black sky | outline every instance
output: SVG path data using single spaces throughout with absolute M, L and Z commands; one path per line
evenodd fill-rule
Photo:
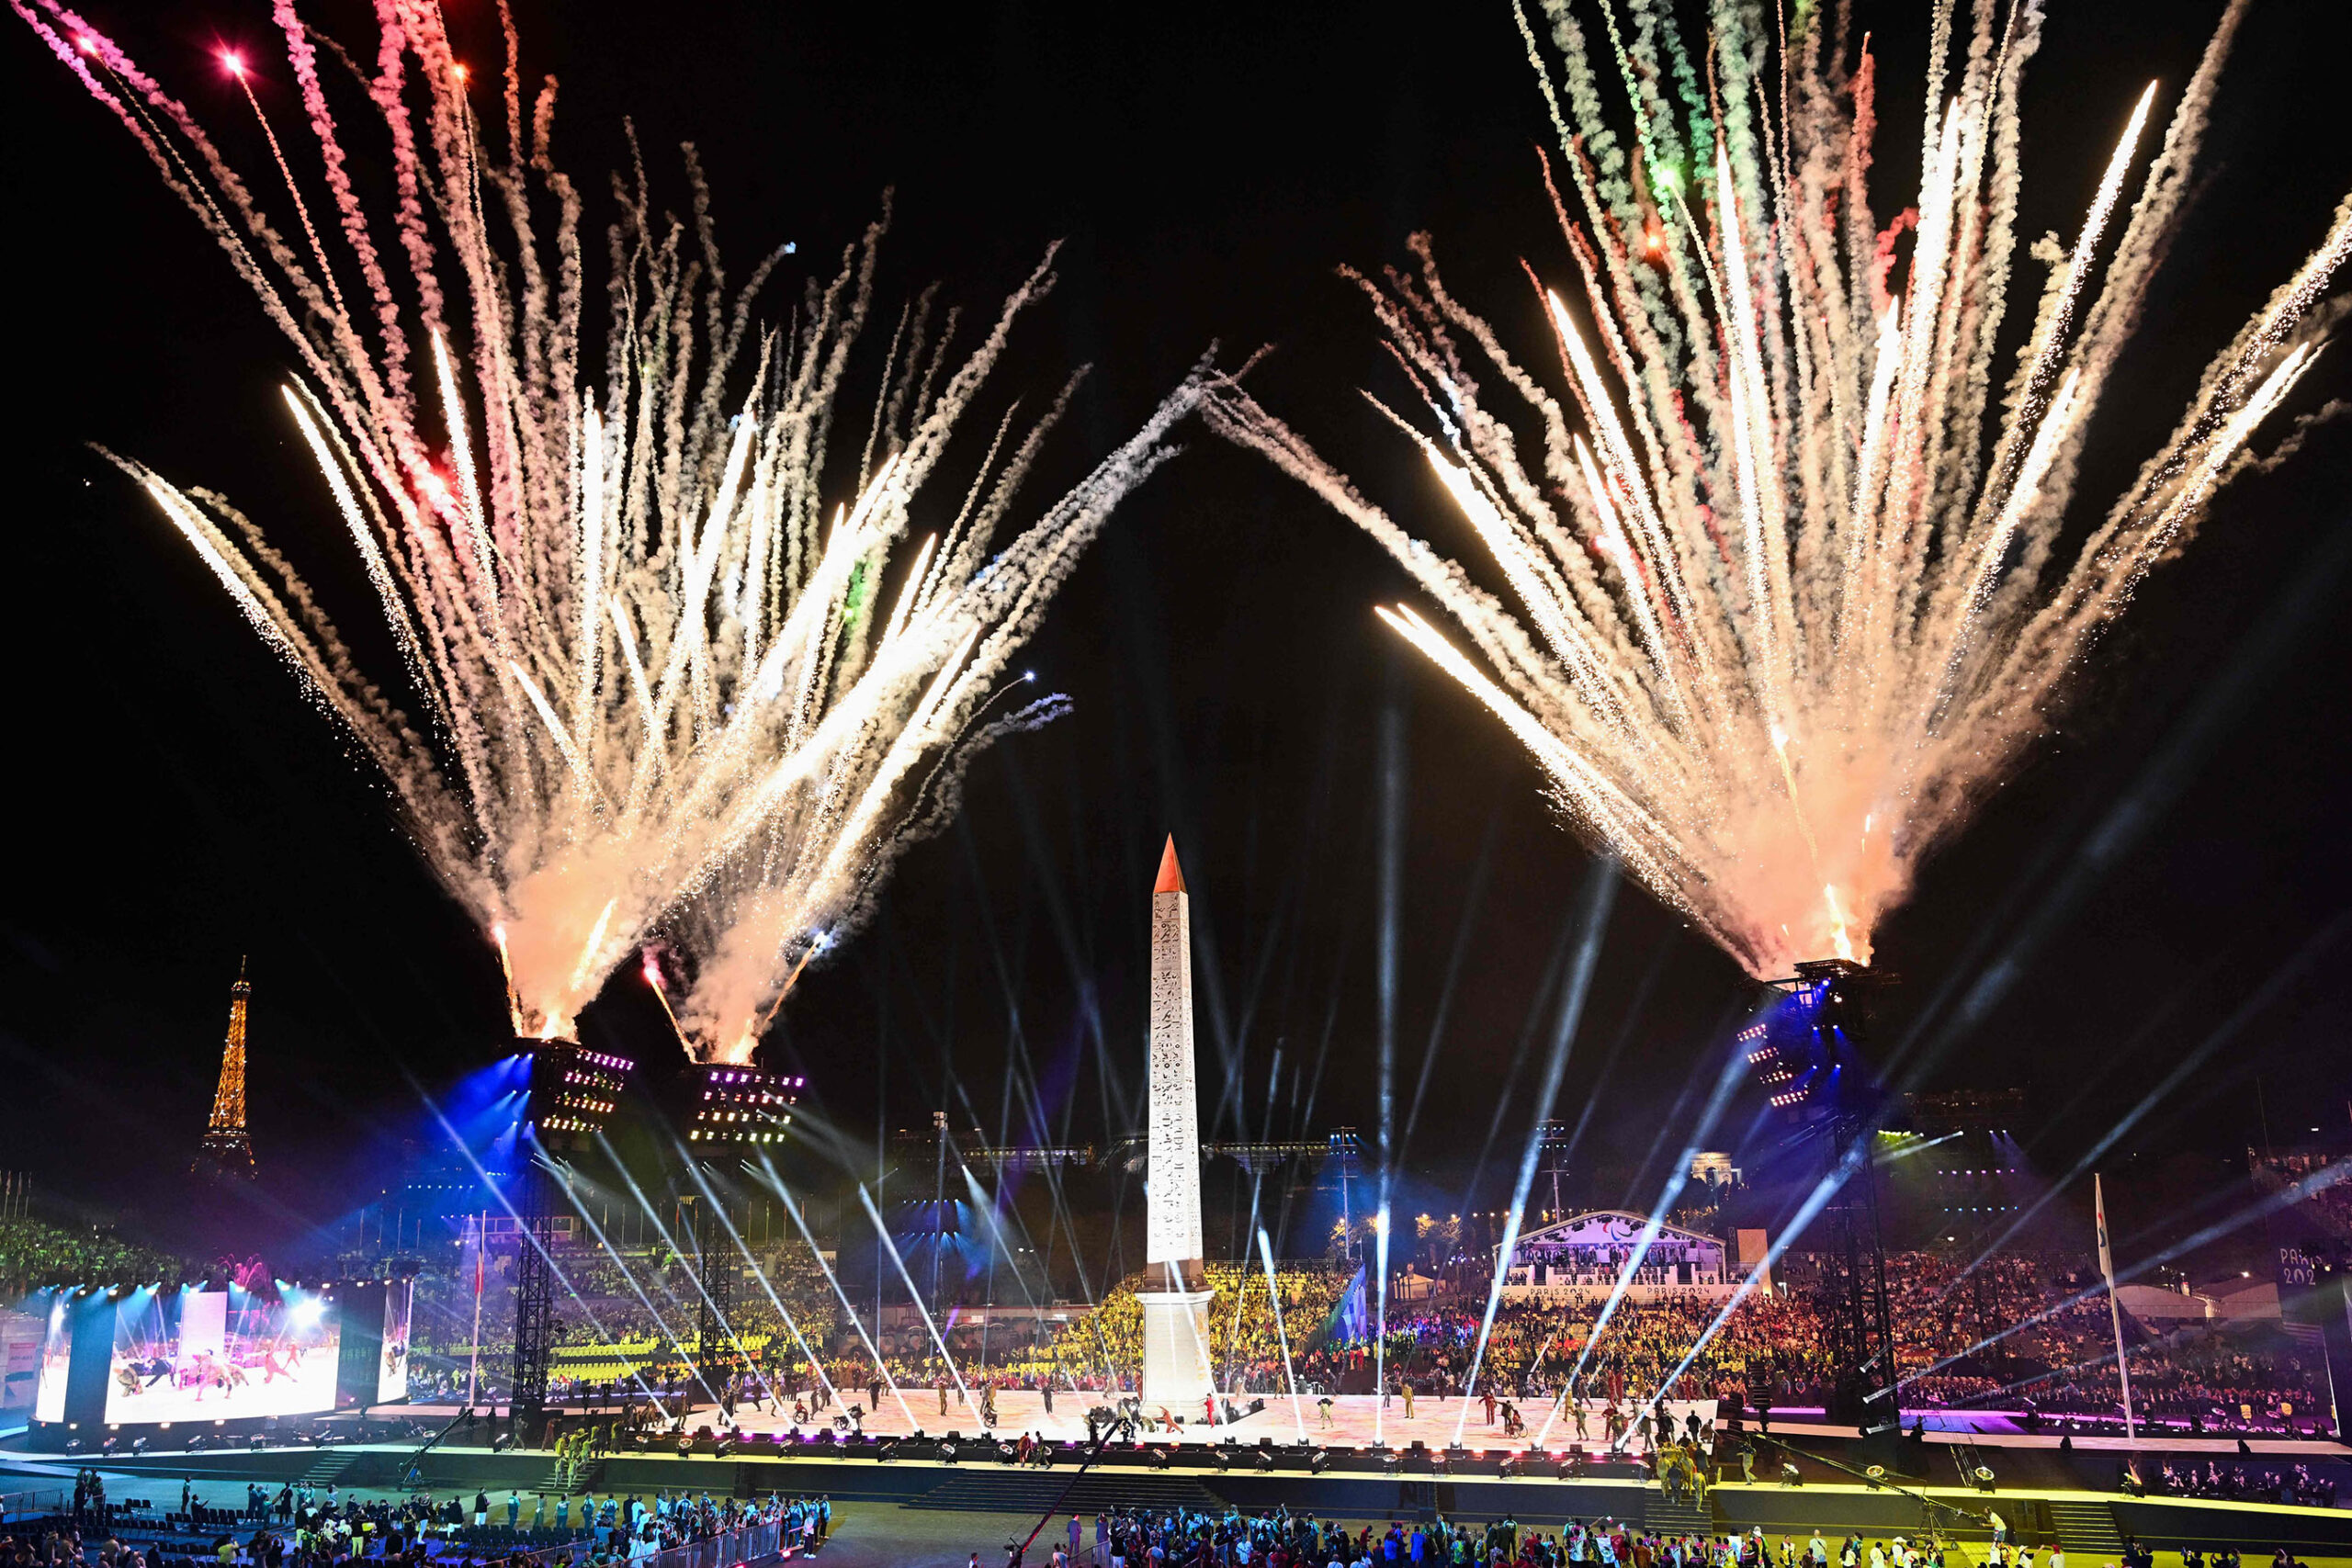
M 154 1201 L 200 1131 L 237 957 L 252 954 L 254 1135 L 296 1206 L 319 1213 L 415 1114 L 401 1069 L 439 1082 L 493 1051 L 503 1026 L 492 958 L 394 833 L 379 795 L 143 502 L 81 445 L 101 441 L 233 498 L 333 583 L 334 533 L 278 410 L 285 347 L 129 141 L 18 26 L 0 47 L 0 147 L 16 368 L 5 608 L 14 839 L 0 1005 L 11 1167 L 63 1193 Z M 1311 1122 L 1374 1122 L 1376 739 L 1384 711 L 1401 714 L 1408 773 L 1397 1037 L 1407 1086 L 1418 1073 L 1467 892 L 1487 872 L 1410 1163 L 1466 1174 L 1588 857 L 1549 818 L 1524 754 L 1374 622 L 1369 605 L 1408 591 L 1376 548 L 1261 463 L 1201 436 L 1118 517 L 1052 610 L 1033 661 L 1076 715 L 979 762 L 959 823 L 903 862 L 881 919 L 793 997 L 782 1043 L 845 1126 L 924 1122 L 953 1077 L 993 1129 L 1011 1058 L 1024 1054 L 1091 1137 L 1107 1120 L 1087 1000 L 1130 1080 L 1139 1061 L 1146 898 L 1162 833 L 1178 833 L 1204 953 L 1205 1077 L 1262 1126 L 1278 1049 L 1282 1128 L 1309 1117 L 1291 1075 L 1325 1061 Z M 1401 447 L 1351 391 L 1385 383 L 1370 321 L 1333 267 L 1403 262 L 1409 231 L 1430 229 L 1452 285 L 1521 344 L 1543 341 L 1517 264 L 1565 270 L 1532 151 L 1546 126 L 1508 7 L 968 6 L 943 15 L 877 6 L 517 4 L 527 66 L 562 79 L 559 157 L 596 195 L 631 114 L 663 195 L 683 203 L 674 144 L 697 143 L 736 263 L 789 238 L 811 262 L 834 254 L 897 188 L 884 291 L 903 299 L 930 280 L 985 309 L 1059 237 L 1062 277 L 1004 386 L 1042 396 L 1072 362 L 1099 367 L 1057 448 L 1064 478 L 1124 434 L 1214 338 L 1233 356 L 1273 343 L 1256 390 L 1445 549 L 1469 553 Z M 2056 1161 L 2217 1028 L 2352 899 L 2342 764 L 2352 423 L 2332 424 L 2285 468 L 2229 491 L 2189 558 L 2162 572 L 2078 684 L 2064 728 L 1944 853 L 1878 939 L 1881 962 L 1901 975 L 1888 1032 L 1948 1030 L 1936 1084 L 2029 1088 L 2037 1155 Z M 2083 518 L 2168 427 L 2204 359 L 2315 241 L 2351 178 L 2337 53 L 2315 37 L 2325 6 L 2258 5 L 2226 80 L 2199 197 L 2123 388 L 2100 414 Z M 1752 993 L 1735 967 L 1635 889 L 1618 898 L 1563 1100 L 1579 1106 L 1623 1034 L 1594 1134 L 1593 1181 L 1623 1185 L 1693 1061 Z M 2146 1164 L 2235 1148 L 2347 1131 L 2344 1055 L 2352 946 L 2318 948 L 2133 1140 Z M 2057 4 L 2028 85 L 2024 234 L 2072 230 L 2140 84 L 2187 76 L 2217 6 Z M 94 6 L 92 13 L 249 160 L 264 155 L 211 56 L 227 43 L 266 62 L 265 104 L 289 112 L 263 4 Z M 1922 5 L 1864 5 L 1888 84 L 1876 202 L 1883 216 L 1914 177 Z M 588 1019 L 589 1037 L 660 1049 L 660 1017 L 625 975 Z M 2346 391 L 2346 349 L 2326 356 L 2298 409 Z M 493 59 L 482 0 L 453 0 L 451 17 Z M 313 21 L 356 38 L 357 7 L 316 6 Z M 1956 1008 L 1992 969 L 1981 1015 Z

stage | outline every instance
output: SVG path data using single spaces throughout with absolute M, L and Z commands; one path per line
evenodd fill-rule
M 1506 1437 L 1500 1400 L 1490 1422 L 1483 1397 L 1439 1399 L 1418 1395 L 1408 1403 L 1402 1395 L 1344 1394 L 1329 1396 L 1328 1410 L 1321 1396 L 1257 1392 L 1235 1397 L 1241 1411 L 1262 1400 L 1263 1409 L 1235 1421 L 1208 1423 L 1203 1407 L 1167 1411 L 1182 1424 L 1171 1432 L 1159 1421 L 1162 1406 L 1146 1403 L 1139 1415 L 1152 1424 L 1138 1438 L 1198 1443 L 1224 1441 L 1255 1445 L 1261 1439 L 1351 1449 L 1463 1446 L 1484 1453 L 1528 1450 L 1564 1452 L 1575 1444 L 1596 1455 L 1607 1445 L 1600 1403 L 1586 1401 L 1583 1436 L 1571 1415 L 1521 1405 L 1524 1434 Z M 886 1385 L 878 1410 L 865 1412 L 861 1429 L 873 1436 L 981 1432 L 976 1390 L 967 1402 L 951 1386 L 943 1401 L 937 1389 L 907 1389 L 895 1395 Z M 1088 1392 L 1057 1393 L 1049 1415 L 1038 1391 L 1002 1389 L 995 1393 L 997 1420 L 990 1432 L 1008 1438 L 1029 1434 L 1063 1442 L 1086 1439 L 1088 1412 L 1124 1395 Z M 785 1400 L 782 1409 L 739 1404 L 736 1428 L 748 1436 L 788 1435 L 794 1430 L 793 1402 Z M 1715 1401 L 1666 1402 L 1678 1435 L 1694 1412 L 1703 1431 L 1715 1424 Z M 842 1404 L 812 1414 L 802 1434 L 835 1427 Z M 869 1392 L 864 1388 L 837 1390 L 841 1402 L 865 1406 Z M 689 1428 L 719 1425 L 707 1406 L 689 1418 Z

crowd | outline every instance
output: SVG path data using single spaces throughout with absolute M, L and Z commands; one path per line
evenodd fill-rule
M 685 1356 L 695 1341 L 699 1295 L 690 1259 L 664 1247 L 627 1254 L 619 1260 L 599 1246 L 559 1245 L 553 1253 L 560 1279 L 557 1297 L 558 1339 L 551 1381 L 559 1397 L 576 1397 L 592 1388 L 662 1384 L 685 1376 Z M 493 1247 L 481 1265 L 479 1312 L 474 1269 L 463 1267 L 419 1275 L 413 1298 L 410 1371 L 413 1399 L 463 1398 L 470 1380 L 481 1398 L 500 1397 L 513 1350 L 514 1300 L 512 1252 Z M 814 1254 L 802 1243 L 764 1247 L 756 1256 L 763 1288 L 744 1274 L 727 1315 L 735 1343 L 755 1360 L 798 1357 L 800 1342 L 820 1348 L 842 1336 L 839 1303 Z
M 2045 1414 L 2120 1418 L 2121 1392 L 2115 1370 L 2114 1325 L 2089 1259 L 2004 1254 L 1968 1269 L 1932 1253 L 1890 1254 L 1889 1288 L 1907 1404 L 2028 1408 Z M 2135 1415 L 2200 1430 L 2281 1430 L 2308 1427 L 2326 1407 L 2324 1371 L 2317 1347 L 2302 1348 L 2280 1325 L 2190 1323 L 2158 1333 L 2127 1325 L 2127 1349 Z
M 2267 1465 L 2250 1475 L 2243 1462 L 2225 1469 L 2216 1461 L 2209 1458 L 2200 1464 L 2191 1457 L 2177 1464 L 2168 1460 L 2162 1464 L 2157 1488 L 2163 1495 L 2242 1501 L 2260 1501 L 2333 1508 L 2337 1490 L 2335 1481 L 2324 1475 L 2314 1475 L 2307 1464 L 2298 1463 L 2284 1470 Z
M 0 1220 L 0 1296 L 12 1300 L 48 1286 L 95 1283 L 174 1283 L 202 1273 L 200 1267 L 91 1228 L 70 1229 L 27 1217 Z
M 520 1492 L 508 1492 L 502 1506 L 484 1492 L 439 1497 L 424 1491 L 392 1500 L 364 1501 L 300 1484 L 284 1485 L 274 1497 L 263 1487 L 249 1485 L 243 1509 L 208 1508 L 183 1484 L 180 1511 L 147 1520 L 107 1506 L 95 1472 L 78 1477 L 74 1512 L 34 1538 L 0 1539 L 0 1568 L 44 1568 L 51 1564 L 86 1562 L 85 1530 L 107 1530 L 99 1568 L 174 1568 L 172 1551 L 187 1540 L 210 1542 L 194 1551 L 215 1568 L 312 1568 L 347 1562 L 423 1565 L 446 1560 L 474 1563 L 478 1550 L 494 1546 L 492 1561 L 510 1560 L 518 1568 L 549 1562 L 549 1549 L 570 1563 L 608 1568 L 745 1529 L 777 1526 L 783 1544 L 803 1551 L 822 1541 L 831 1527 L 831 1503 L 822 1496 L 741 1500 L 684 1493 L 581 1498 L 575 1531 L 570 1495 L 535 1496 L 526 1513 Z M 121 1547 L 119 1535 L 155 1541 L 144 1555 Z
M 1279 1508 L 1254 1514 L 1229 1507 L 1221 1514 L 1186 1509 L 1115 1509 L 1087 1521 L 1076 1515 L 1035 1545 L 1012 1540 L 1004 1548 L 1007 1568 L 1019 1568 L 1034 1551 L 1052 1568 L 1388 1568 L 1406 1562 L 1419 1568 L 1561 1568 L 1569 1563 L 1601 1568 L 1946 1568 L 1948 1546 L 1916 1531 L 1876 1541 L 1860 1536 L 1768 1539 L 1759 1529 L 1744 1537 L 1659 1534 L 1612 1518 L 1572 1522 L 1555 1529 L 1525 1527 L 1510 1516 L 1482 1524 L 1445 1519 L 1363 1525 L 1353 1530 L 1336 1521 Z M 2031 1568 L 2031 1553 L 2018 1551 L 2016 1568 Z M 1955 1551 L 1950 1561 L 1963 1564 L 1972 1559 Z
M 1293 1372 L 1320 1351 L 1353 1272 L 1309 1264 L 1278 1265 L 1271 1280 L 1264 1267 L 1213 1262 L 1205 1265 L 1205 1282 L 1215 1294 L 1208 1307 L 1211 1360 L 1220 1386 L 1264 1389 L 1285 1386 L 1285 1347 Z M 1065 1326 L 1047 1348 L 1003 1369 L 1018 1386 L 1040 1386 L 1039 1380 L 1055 1376 L 1096 1389 L 1133 1387 L 1139 1374 L 1143 1342 L 1142 1310 L 1137 1292 L 1151 1281 L 1136 1274 L 1110 1292 L 1091 1314 Z
M 1772 1294 L 1750 1293 L 1724 1314 L 1719 1292 L 1663 1289 L 1621 1299 L 1601 1325 L 1606 1287 L 1499 1303 L 1489 1324 L 1483 1285 L 1388 1303 L 1385 1338 L 1374 1318 L 1338 1312 L 1352 1275 L 1317 1262 L 1263 1268 L 1211 1263 L 1210 1350 L 1219 1387 L 1247 1393 L 1371 1393 L 1460 1396 L 1478 1362 L 1477 1390 L 1542 1409 L 1571 1384 L 1586 1398 L 1646 1396 L 1671 1382 L 1671 1395 L 1788 1408 L 1821 1405 L 1833 1371 L 1819 1299 L 1837 1281 L 1792 1253 Z M 2026 1409 L 2033 1419 L 2111 1419 L 2120 1413 L 2110 1322 L 2082 1260 L 2013 1253 L 1968 1269 L 1935 1254 L 1891 1254 L 1888 1288 L 1909 1407 Z M 733 1326 L 752 1365 L 734 1387 L 706 1386 L 681 1354 L 693 1341 L 692 1283 L 676 1258 L 637 1260 L 639 1282 L 673 1291 L 660 1335 L 564 1346 L 558 1353 L 554 1387 L 559 1397 L 660 1398 L 659 1410 L 716 1395 L 823 1426 L 850 1404 L 876 1407 L 876 1353 L 845 1320 L 812 1260 L 776 1257 L 770 1280 L 800 1332 L 795 1339 L 763 1291 L 739 1291 Z M 890 1383 L 963 1404 L 1007 1387 L 1116 1394 L 1137 1386 L 1143 1333 L 1138 1275 L 1063 1325 L 938 1323 L 947 1357 L 927 1325 L 870 1330 Z M 2137 1413 L 2202 1431 L 2306 1428 L 2326 1407 L 2321 1362 L 2279 1329 L 2199 1324 L 2160 1337 L 2136 1333 L 2130 1363 Z M 462 1389 L 467 1345 L 432 1346 L 420 1329 L 411 1376 L 427 1393 Z M 574 1339 L 629 1319 L 608 1296 L 568 1303 Z M 628 1288 L 617 1269 L 583 1258 L 567 1276 L 598 1291 Z M 503 1375 L 504 1355 L 486 1345 L 481 1368 Z
M 1746 1295 L 1718 1324 L 1721 1292 L 1662 1287 L 1623 1300 L 1599 1324 L 1609 1286 L 1597 1282 L 1552 1300 L 1502 1302 L 1488 1327 L 1484 1280 L 1387 1304 L 1385 1338 L 1372 1317 L 1338 1312 L 1353 1272 L 1321 1260 L 1277 1266 L 1209 1263 L 1211 1359 L 1220 1388 L 1262 1393 L 1296 1386 L 1305 1393 L 1459 1393 L 1469 1382 L 1483 1325 L 1487 1329 L 1478 1383 L 1522 1403 L 1566 1388 L 1656 1391 L 1786 1407 L 1821 1404 L 1832 1373 L 1818 1296 L 1835 1293 L 1834 1269 L 1794 1252 L 1779 1263 L 1776 1293 Z M 928 1325 L 850 1325 L 816 1255 L 799 1242 L 761 1249 L 760 1277 L 738 1285 L 729 1322 L 751 1371 L 732 1394 L 776 1414 L 834 1412 L 876 1381 L 876 1348 L 890 1382 L 909 1390 L 1021 1388 L 1110 1393 L 1134 1389 L 1139 1378 L 1143 1326 L 1136 1276 L 1064 1324 L 937 1321 L 946 1355 Z M 1888 1256 L 1888 1288 L 1907 1406 L 2034 1410 L 2041 1418 L 2113 1421 L 2120 1416 L 2111 1324 L 2089 1259 L 2011 1252 L 1970 1267 L 1922 1250 Z M 699 1297 L 690 1258 L 662 1247 L 614 1256 L 585 1242 L 558 1247 L 560 1336 L 551 1386 L 559 1400 L 644 1398 L 649 1390 L 706 1404 L 713 1393 L 690 1366 Z M 2132 1327 L 2128 1366 L 2140 1416 L 2204 1431 L 2306 1429 L 2328 1407 L 2320 1356 L 2277 1328 L 2197 1323 L 2157 1335 Z M 429 1271 L 416 1280 L 409 1366 L 412 1400 L 499 1400 L 512 1359 L 513 1253 L 493 1247 L 478 1280 L 471 1267 Z M 183 1277 L 187 1265 L 107 1236 L 15 1219 L 0 1223 L 0 1280 L 19 1284 Z

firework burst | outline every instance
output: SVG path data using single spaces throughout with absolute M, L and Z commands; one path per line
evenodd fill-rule
M 1204 408 L 1220 432 L 1268 456 L 1386 547 L 1468 639 L 1465 650 L 1408 604 L 1380 615 L 1500 718 L 1539 761 L 1565 815 L 1760 977 L 1816 956 L 1869 960 L 1873 925 L 1907 890 L 1915 867 L 2042 728 L 2063 676 L 2152 565 L 2186 540 L 2212 492 L 2312 360 L 2305 317 L 2352 244 L 2352 200 L 2340 208 L 2321 246 L 2211 363 L 2176 431 L 2097 525 L 2063 534 L 2087 421 L 2108 391 L 2179 213 L 2217 77 L 2244 8 L 2231 4 L 2152 155 L 2145 145 L 2158 89 L 2139 96 L 2074 244 L 2031 247 L 2051 272 L 2014 368 L 1996 375 L 2016 243 L 2019 81 L 2043 25 L 2036 0 L 1935 6 L 1917 199 L 1889 223 L 1873 217 L 1865 194 L 1874 131 L 1873 62 L 1843 37 L 1843 7 L 1796 6 L 1791 33 L 1768 38 L 1758 6 L 1713 3 L 1703 63 L 1688 51 L 1665 0 L 1600 1 L 1608 48 L 1599 51 L 1566 0 L 1544 0 L 1550 54 L 1524 10 L 1516 14 L 1560 140 L 1559 180 L 1545 169 L 1574 271 L 1537 288 L 1557 339 L 1558 384 L 1519 364 L 1488 322 L 1449 294 L 1422 236 L 1418 271 L 1357 278 L 1437 433 L 1381 408 L 1419 446 L 1509 592 L 1498 596 L 1389 517 L 1296 434 L 1229 382 Z M 1629 104 L 1622 119 L 1601 99 L 1611 62 Z M 2144 159 L 2138 197 L 2116 228 L 2121 197 Z
M 1078 486 L 998 540 L 1053 417 L 1002 416 L 967 482 L 943 479 L 951 438 L 1001 360 L 1016 320 L 1052 287 L 1051 254 L 975 334 L 925 299 L 900 313 L 855 462 L 835 449 L 852 352 L 873 316 L 877 224 L 799 299 L 786 328 L 761 328 L 752 310 L 787 246 L 735 280 L 723 264 L 694 148 L 684 149 L 693 208 L 683 221 L 653 209 L 641 164 L 616 181 L 602 301 L 593 299 L 580 194 L 551 160 L 554 82 L 526 94 L 510 29 L 494 136 L 476 118 L 470 83 L 433 0 L 379 0 L 374 60 L 366 65 L 307 28 L 288 0 L 274 7 L 310 141 L 289 156 L 253 90 L 254 61 L 224 56 L 266 134 L 282 193 L 266 205 L 196 118 L 105 35 L 54 0 L 11 0 L 17 13 L 126 128 L 221 245 L 299 360 L 284 400 L 378 599 L 421 712 L 413 718 L 358 663 L 285 554 L 225 500 L 119 457 L 254 626 L 380 770 L 423 855 L 497 944 L 517 1033 L 564 1036 L 611 971 L 667 920 L 699 934 L 718 1002 L 690 994 L 684 1021 L 724 1018 L 729 1054 L 820 932 L 854 917 L 894 847 L 939 807 L 961 745 L 990 733 L 974 721 L 1055 587 L 1115 503 L 1168 456 L 1167 431 L 1190 407 L 1190 382 Z M 390 201 L 362 199 L 338 116 L 348 88 L 381 132 Z M 605 315 L 599 377 L 589 322 Z

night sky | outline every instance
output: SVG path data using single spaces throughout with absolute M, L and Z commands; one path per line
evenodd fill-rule
M 235 965 L 251 954 L 254 1138 L 291 1213 L 332 1214 L 417 1121 L 415 1094 L 500 1052 L 505 1029 L 493 954 L 398 838 L 380 795 L 148 504 L 83 445 L 100 441 L 232 498 L 288 546 L 348 624 L 369 613 L 277 394 L 288 351 L 127 137 L 14 21 L 0 52 L 13 383 L 5 609 L 12 795 L 0 1016 L 9 1152 L 48 1192 L 162 1214 L 203 1126 Z M 979 761 L 959 821 L 902 862 L 880 918 L 791 998 L 773 1048 L 845 1128 L 999 1121 L 1009 1058 L 1027 1060 L 1080 1139 L 1129 1129 L 1116 1101 L 1140 1078 L 1148 894 L 1163 834 L 1175 831 L 1193 893 L 1205 1118 L 1283 1133 L 1376 1121 L 1379 736 L 1396 726 L 1406 809 L 1396 1032 L 1403 1095 L 1413 1091 L 1458 940 L 1457 988 L 1406 1163 L 1457 1185 L 1477 1162 L 1517 1040 L 1593 863 L 1550 816 L 1525 753 L 1370 614 L 1410 590 L 1378 548 L 1256 458 L 1193 430 L 1185 454 L 1120 513 L 1052 608 L 1031 661 L 1076 714 Z M 1070 364 L 1097 366 L 1041 479 L 1067 481 L 1130 429 L 1214 339 L 1230 361 L 1273 344 L 1251 386 L 1410 525 L 1464 559 L 1474 541 L 1353 389 L 1402 389 L 1339 265 L 1400 264 L 1411 231 L 1430 230 L 1451 286 L 1522 348 L 1547 341 L 1519 259 L 1553 279 L 1569 267 L 1536 171 L 1544 113 L 1506 4 L 1436 6 L 1382 21 L 1360 6 L 975 5 L 934 25 L 900 7 L 517 3 L 527 71 L 561 78 L 558 158 L 597 203 L 632 115 L 662 197 L 684 206 L 676 143 L 697 143 L 735 265 L 786 239 L 822 267 L 896 190 L 881 291 L 893 303 L 933 281 L 983 312 L 1059 237 L 1061 286 L 1026 329 L 995 393 L 1046 397 Z M 1935 1042 L 1934 1087 L 2024 1087 L 2030 1155 L 2057 1165 L 2219 1029 L 2233 1032 L 2108 1163 L 2124 1235 L 2261 1140 L 2345 1139 L 2352 840 L 2344 823 L 2344 671 L 2352 666 L 2352 421 L 2332 422 L 2287 465 L 2225 491 L 2189 557 L 2159 573 L 2075 685 L 2063 725 L 1877 933 L 1888 1042 Z M 2311 38 L 2324 6 L 2258 5 L 2226 77 L 2195 207 L 2120 388 L 2099 413 L 2075 521 L 2088 520 L 2171 423 L 2206 358 L 2316 241 L 2351 178 L 2339 59 Z M 1630 885 L 1618 897 L 1562 1096 L 1563 1114 L 1600 1095 L 1580 1179 L 1594 1202 L 1657 1190 L 1638 1168 L 1690 1075 L 1756 996 L 1738 968 Z M 2023 238 L 2074 229 L 2139 85 L 2186 78 L 2219 6 L 2059 3 L 2027 82 Z M 101 4 L 90 13 L 209 122 L 248 170 L 266 155 L 213 54 L 243 45 L 283 135 L 295 110 L 262 3 Z M 1861 5 L 1885 80 L 1875 204 L 1883 219 L 1912 187 L 1924 4 Z M 648 1054 L 674 1048 L 643 987 L 626 970 L 586 1016 L 584 1038 Z M 2335 346 L 2296 397 L 2296 414 L 2352 390 L 2352 352 Z M 451 0 L 484 68 L 496 59 L 487 0 Z M 316 5 L 311 20 L 356 42 L 364 7 Z M 1501 1122 L 1511 1148 L 1537 1113 L 1521 1079 Z M 1465 1208 L 1500 1199 L 1494 1164 Z M 1091 1016 L 1116 1067 L 1106 1094 Z

